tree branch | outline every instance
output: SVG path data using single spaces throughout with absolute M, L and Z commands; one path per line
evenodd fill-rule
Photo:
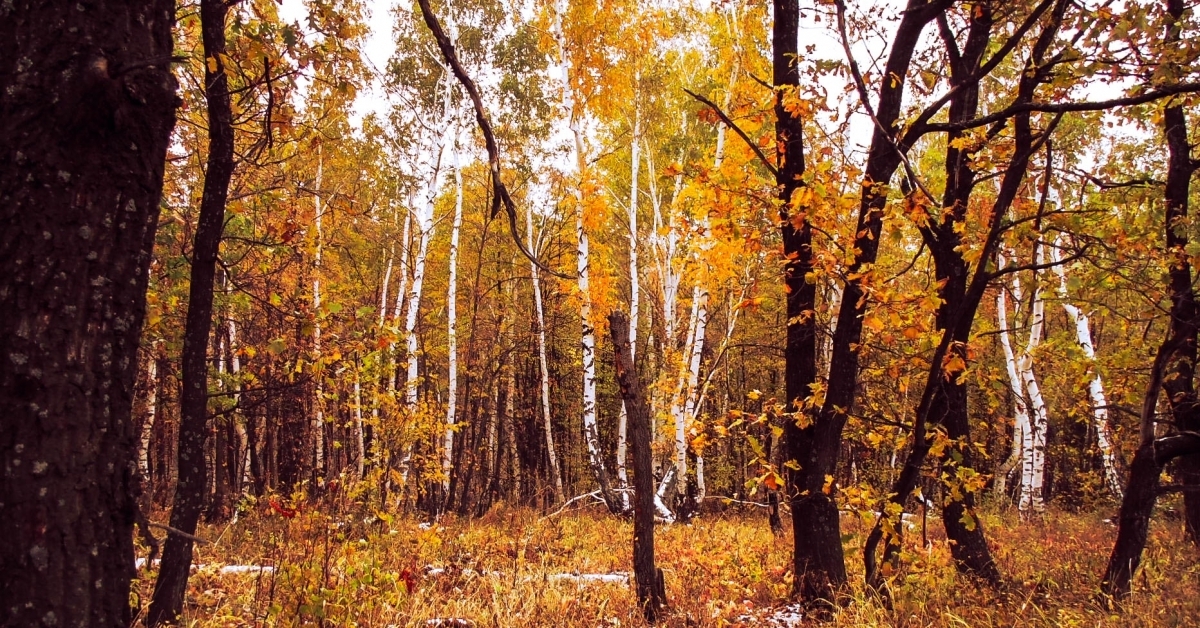
M 770 171 L 773 176 L 778 176 L 778 169 L 775 165 L 771 163 L 755 142 L 750 139 L 747 134 L 722 111 L 720 107 L 708 99 L 685 88 L 682 90 L 693 98 L 711 108 L 715 112 L 725 125 L 734 131 L 749 146 L 766 168 Z
M 1154 90 L 1138 95 L 1100 101 L 1093 101 L 1058 103 L 1046 103 L 1032 102 L 1015 104 L 992 114 L 961 123 L 940 123 L 928 124 L 924 129 L 929 132 L 971 129 L 1001 121 L 1021 113 L 1059 113 L 1097 111 L 1143 104 L 1176 95 L 1200 92 L 1200 83 L 1182 83 L 1177 85 Z
M 453 44 L 444 32 L 430 5 L 429 0 L 418 0 L 424 20 L 434 37 L 442 54 L 453 73 L 468 94 L 472 102 L 477 124 L 484 136 L 493 190 L 491 214 L 494 218 L 503 208 L 507 214 L 510 232 L 514 242 L 521 253 L 543 271 L 563 279 L 574 279 L 574 277 L 555 271 L 542 264 L 524 245 L 517 226 L 517 213 L 515 204 L 501 178 L 501 160 L 499 150 L 492 127 L 482 103 L 478 88 L 459 61 Z

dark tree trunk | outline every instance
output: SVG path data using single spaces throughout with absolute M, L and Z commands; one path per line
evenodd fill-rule
M 134 572 L 132 534 L 136 510 L 136 443 L 132 407 L 150 258 L 157 222 L 166 153 L 177 107 L 176 84 L 169 70 L 175 5 L 172 1 L 128 2 L 98 0 L 84 4 L 20 0 L 0 4 L 0 252 L 0 490 L 0 607 L 4 625 L 123 627 L 130 623 L 129 588 Z
M 776 182 L 780 205 L 780 225 L 785 257 L 784 279 L 787 307 L 785 358 L 785 383 L 786 405 L 783 418 L 785 454 L 788 461 L 806 460 L 816 447 L 812 427 L 801 429 L 809 410 L 807 403 L 816 380 L 815 287 L 806 277 L 813 269 L 811 225 L 802 211 L 793 211 L 792 197 L 803 185 L 804 166 L 803 121 L 787 110 L 784 99 L 795 98 L 799 84 L 798 53 L 799 0 L 776 0 L 774 5 L 773 46 L 773 80 L 775 88 Z M 805 493 L 807 469 L 788 463 L 786 474 L 787 495 L 791 503 L 794 538 L 794 593 L 807 600 L 830 599 L 834 588 L 844 583 L 846 578 L 836 507 L 821 491 Z M 833 512 L 831 526 L 829 516 L 808 516 L 814 508 Z
M 854 402 L 858 383 L 859 357 L 854 347 L 861 339 L 863 311 L 866 305 L 864 288 L 857 279 L 845 282 L 833 344 L 828 386 L 823 406 L 802 429 L 790 428 L 788 456 L 798 467 L 789 477 L 795 547 L 795 594 L 805 601 L 832 600 L 847 578 L 841 541 L 839 516 L 834 498 L 835 487 L 825 481 L 836 474 L 843 429 Z M 951 4 L 950 0 L 910 0 L 896 32 L 883 75 L 890 78 L 881 82 L 875 117 L 880 125 L 874 129 L 864 179 L 854 247 L 858 252 L 846 274 L 854 276 L 876 261 L 888 185 L 901 160 L 894 144 L 909 64 L 924 27 Z M 776 8 L 776 73 L 780 72 L 780 31 L 783 12 Z M 795 377 L 789 365 L 788 396 L 794 401 L 791 378 Z M 804 390 L 799 397 L 807 398 L 810 391 Z M 791 316 L 791 296 L 789 292 L 789 320 Z M 804 356 L 806 366 L 811 358 Z
M 931 426 L 941 425 L 951 437 L 963 440 L 942 459 L 950 471 L 969 465 L 969 427 L 965 386 L 958 382 L 956 374 L 943 372 L 942 364 L 953 353 L 966 363 L 965 347 L 978 308 L 994 273 L 987 271 L 986 262 L 995 254 L 1006 216 L 1025 179 L 1032 154 L 1037 148 L 1028 113 L 1014 116 L 1014 154 L 1005 173 L 991 213 L 980 263 L 967 283 L 967 264 L 957 249 L 960 240 L 955 227 L 965 219 L 966 204 L 974 184 L 967 153 L 950 147 L 947 151 L 947 184 L 943 203 L 952 211 L 944 212 L 942 221 L 922 227 L 922 235 L 933 253 L 938 278 L 946 282 L 940 292 L 944 302 L 938 311 L 937 324 L 943 336 L 934 354 L 914 424 L 914 441 L 903 470 L 891 488 L 889 501 L 903 506 L 920 479 L 920 469 L 931 447 L 926 431 Z M 964 499 L 947 504 L 943 511 L 943 524 L 952 543 L 952 555 L 959 570 L 977 576 L 994 585 L 1002 581 L 973 508 L 973 496 L 968 494 Z M 952 36 L 943 35 L 957 67 L 952 67 L 952 80 L 959 82 L 970 76 L 971 83 L 951 101 L 951 119 L 970 119 L 977 107 L 979 76 L 975 76 L 991 25 L 990 13 L 974 13 L 967 45 L 961 55 L 955 49 Z M 1033 47 L 1029 70 L 1023 73 L 1018 88 L 1018 102 L 1032 102 L 1036 87 L 1046 80 L 1048 70 L 1040 65 L 1068 5 L 1064 0 L 1056 1 L 1052 22 L 1042 31 Z M 884 559 L 894 563 L 898 560 L 899 540 L 884 533 L 881 518 L 869 534 L 864 551 L 867 583 L 875 587 L 883 583 L 876 563 L 878 543 L 886 538 Z M 1030 20 L 1039 18 L 1048 6 L 1047 2 L 1036 7 Z M 906 136 L 905 145 L 910 147 L 921 131 Z M 1053 129 L 1053 124 L 1039 136 L 1046 142 Z M 947 144 L 958 135 L 952 132 Z
M 1156 500 L 1162 468 L 1155 460 L 1153 442 L 1138 447 L 1130 467 L 1129 476 L 1118 519 L 1118 534 L 1101 585 L 1102 593 L 1115 599 L 1127 597 L 1131 590 L 1131 580 L 1139 565 L 1148 534 L 1149 523 Z
M 654 622 L 666 600 L 661 571 L 656 568 L 654 556 L 654 490 L 651 443 L 651 416 L 634 363 L 629 340 L 629 321 L 624 313 L 615 310 L 609 317 L 610 331 L 614 346 L 616 374 L 622 398 L 627 410 L 633 462 L 634 508 L 634 531 L 633 554 L 634 572 L 639 603 L 648 622 Z
M 1101 584 L 1102 593 L 1118 601 L 1130 595 L 1132 578 L 1140 562 L 1147 538 L 1150 518 L 1157 496 L 1162 468 L 1172 454 L 1179 455 L 1180 479 L 1185 486 L 1199 484 L 1200 454 L 1180 455 L 1164 444 L 1168 439 L 1154 440 L 1154 415 L 1160 380 L 1179 430 L 1195 430 L 1199 422 L 1193 378 L 1197 347 L 1197 307 L 1191 283 L 1191 272 L 1187 251 L 1188 194 L 1193 167 L 1191 162 L 1185 114 L 1182 105 L 1175 101 L 1164 108 L 1163 125 L 1168 152 L 1168 169 L 1165 187 L 1165 243 L 1168 255 L 1174 258 L 1167 278 L 1171 302 L 1169 331 L 1154 364 L 1141 418 L 1140 445 L 1132 461 L 1118 522 L 1118 535 Z M 1186 522 L 1190 538 L 1197 543 L 1200 501 L 1194 493 L 1185 493 Z M 1167 0 L 1167 10 L 1173 21 L 1165 41 L 1176 44 L 1180 41 L 1179 24 L 1184 11 L 1183 0 Z
M 1178 340 L 1175 351 L 1168 363 L 1163 385 L 1173 416 L 1180 430 L 1200 431 L 1200 414 L 1194 380 L 1197 351 L 1198 309 L 1192 284 L 1192 275 L 1187 247 L 1189 243 L 1187 222 L 1190 180 L 1194 170 L 1188 138 L 1186 112 L 1178 100 L 1163 110 L 1163 128 L 1168 150 L 1168 169 L 1165 187 L 1166 223 L 1166 250 L 1173 259 L 1169 273 L 1169 285 L 1172 303 L 1170 326 L 1172 336 Z M 1192 543 L 1200 546 L 1200 493 L 1189 491 L 1184 493 L 1185 526 Z M 1175 463 L 1181 484 L 1200 487 L 1200 456 L 1184 456 Z M 1185 7 L 1183 0 L 1166 0 L 1167 13 L 1172 18 L 1172 26 L 1165 41 L 1177 43 L 1181 40 L 1180 27 L 1174 23 L 1182 19 Z
M 968 203 L 975 184 L 975 173 L 970 166 L 971 153 L 954 145 L 963 132 L 948 133 L 946 157 L 946 184 L 943 197 L 943 219 L 939 222 L 931 222 L 921 230 L 925 242 L 932 253 L 942 301 L 936 316 L 936 327 L 944 333 L 953 328 L 959 317 L 968 316 L 972 321 L 979 302 L 967 303 L 969 267 L 961 252 L 959 226 L 965 223 Z M 950 53 L 952 84 L 961 90 L 949 103 L 949 120 L 964 122 L 974 117 L 978 109 L 980 79 L 974 76 L 978 71 L 988 44 L 993 23 L 991 8 L 984 3 L 971 8 L 971 24 L 963 51 L 959 52 L 948 27 L 943 29 L 943 38 Z M 961 499 L 953 499 L 944 505 L 942 517 L 954 560 L 960 571 L 981 577 L 992 584 L 999 584 L 1000 576 L 985 538 L 983 528 L 974 510 L 975 493 L 963 490 Z M 948 477 L 956 477 L 958 468 L 973 469 L 972 439 L 970 434 L 966 383 L 953 374 L 938 379 L 932 418 L 940 420 L 952 442 L 942 455 L 941 464 Z M 970 339 L 970 325 L 960 325 L 953 329 L 954 341 L 948 351 L 967 364 L 966 346 Z
M 205 441 L 208 431 L 208 341 L 212 323 L 213 289 L 217 256 L 222 235 L 229 184 L 233 169 L 233 134 L 230 98 L 224 62 L 226 48 L 225 25 L 229 4 L 221 0 L 201 0 L 200 12 L 205 62 L 205 88 L 209 126 L 209 155 L 194 243 L 188 303 L 181 360 L 182 370 L 181 412 L 178 458 L 179 475 L 170 520 L 171 527 L 193 535 L 203 506 L 209 471 L 204 466 Z M 192 558 L 193 540 L 171 533 L 167 538 L 147 621 L 150 626 L 175 622 L 182 610 Z
M 1131 581 L 1139 565 L 1147 539 L 1151 515 L 1160 491 L 1159 482 L 1163 468 L 1172 460 L 1189 456 L 1200 455 L 1200 435 L 1190 432 L 1154 439 L 1154 413 L 1160 387 L 1169 357 L 1177 347 L 1177 338 L 1170 335 L 1161 347 L 1152 369 L 1150 382 L 1143 404 L 1141 422 L 1141 443 L 1129 468 L 1130 474 L 1119 515 L 1117 538 L 1101 583 L 1101 591 L 1109 600 L 1120 601 L 1128 597 L 1131 592 Z

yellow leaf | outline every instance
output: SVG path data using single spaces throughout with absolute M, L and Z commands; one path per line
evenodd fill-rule
M 965 362 L 961 356 L 955 354 L 947 357 L 943 364 L 943 370 L 947 379 L 956 374 L 965 370 L 966 366 Z
M 208 70 L 211 73 L 216 73 L 218 70 L 217 59 L 214 57 L 207 57 L 206 61 Z

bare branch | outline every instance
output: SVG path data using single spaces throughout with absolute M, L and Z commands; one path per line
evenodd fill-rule
M 747 134 L 722 111 L 720 107 L 708 99 L 685 88 L 682 90 L 693 98 L 711 108 L 715 112 L 725 125 L 733 130 L 752 150 L 763 164 L 774 176 L 778 177 L 778 169 L 766 156 L 757 145 L 757 144 L 750 139 Z
M 1063 114 L 1073 112 L 1099 111 L 1143 104 L 1177 95 L 1200 92 L 1200 83 L 1182 83 L 1177 85 L 1157 89 L 1138 95 L 1099 101 L 1092 101 L 1057 103 L 1046 103 L 1032 102 L 1015 104 L 992 114 L 961 123 L 942 123 L 930 124 L 925 127 L 926 132 L 934 132 L 977 128 L 1001 121 L 1021 113 L 1052 113 Z
M 424 20 L 434 37 L 442 54 L 456 77 L 468 94 L 472 102 L 477 124 L 484 136 L 493 190 L 491 214 L 494 218 L 503 208 L 507 214 L 510 232 L 513 240 L 520 252 L 543 271 L 563 279 L 574 279 L 570 276 L 544 266 L 524 245 L 517 226 L 517 213 L 515 204 L 501 178 L 501 158 L 493 130 L 484 107 L 477 87 L 460 62 L 455 51 L 453 44 L 444 32 L 430 5 L 429 0 L 418 0 Z

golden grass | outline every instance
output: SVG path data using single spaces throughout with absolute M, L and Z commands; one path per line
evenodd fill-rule
M 276 565 L 276 571 L 259 574 L 217 574 L 210 568 L 193 574 L 185 625 L 203 627 L 256 625 L 301 626 L 425 627 L 435 618 L 462 618 L 479 627 L 536 626 L 589 627 L 644 626 L 629 585 L 551 579 L 551 574 L 625 572 L 631 568 L 631 522 L 598 513 L 568 513 L 547 519 L 532 510 L 497 508 L 481 519 L 443 519 L 439 525 L 425 529 L 414 519 L 303 512 L 292 519 L 261 512 L 231 526 L 203 529 L 200 535 L 221 541 L 198 548 L 197 563 Z M 1197 551 L 1185 542 L 1176 522 L 1156 522 L 1132 598 L 1121 615 L 1104 611 L 1093 598 L 1116 531 L 1098 515 L 1051 512 L 1041 521 L 1020 523 L 1012 512 L 983 516 L 996 559 L 1009 582 L 1005 595 L 981 588 L 955 574 L 938 520 L 929 519 L 930 548 L 921 547 L 919 530 L 909 535 L 904 570 L 894 578 L 894 607 L 889 610 L 862 591 L 860 556 L 864 525 L 853 518 L 845 519 L 847 558 L 853 583 L 833 623 L 848 626 L 1200 626 L 1200 568 Z M 785 601 L 790 585 L 790 535 L 774 538 L 759 512 L 702 517 L 691 524 L 660 528 L 656 540 L 658 565 L 664 570 L 670 606 L 662 626 L 705 626 L 770 625 L 765 618 Z M 137 588 L 146 600 L 153 572 Z M 434 575 L 424 573 L 427 565 L 445 570 Z

